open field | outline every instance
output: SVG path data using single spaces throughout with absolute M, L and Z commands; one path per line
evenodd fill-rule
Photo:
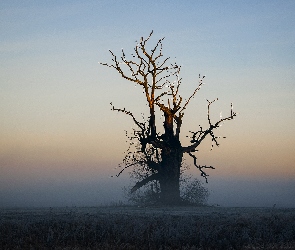
M 122 206 L 122 207 L 90 207 L 85 208 L 77 207 L 55 208 L 32 208 L 24 209 L 8 208 L 0 210 L 0 249 L 142 249 L 267 249 L 295 249 L 295 208 L 235 208 L 213 207 L 181 207 L 167 208 L 163 207 L 143 208 Z

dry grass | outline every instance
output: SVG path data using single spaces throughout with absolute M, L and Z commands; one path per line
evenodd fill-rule
M 295 249 L 295 209 L 241 208 L 199 207 L 151 208 L 117 207 L 77 208 L 67 208 L 17 209 L 2 209 L 0 213 L 1 217 L 0 224 L 0 249 L 142 249 L 267 249 Z

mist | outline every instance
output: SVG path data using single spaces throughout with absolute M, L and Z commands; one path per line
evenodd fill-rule
M 291 179 L 270 179 L 258 177 L 250 179 L 242 178 L 223 178 L 219 178 L 212 179 L 208 185 L 210 191 L 209 204 L 234 207 L 273 207 L 274 205 L 277 207 L 295 207 L 295 180 Z
M 29 183 L 15 183 L 10 186 L 2 186 L 0 190 L 0 207 L 54 207 L 77 206 L 96 206 L 115 205 L 121 202 L 127 203 L 126 196 L 122 188 L 130 186 L 130 181 L 126 176 L 110 178 L 112 177 L 105 176 L 95 181 L 72 181 L 39 181 L 32 181 Z M 210 193 L 208 201 L 208 205 L 228 207 L 274 207 L 295 207 L 295 181 L 291 179 L 282 179 L 278 180 L 270 179 L 255 179 L 215 177 L 210 179 L 208 184 L 202 184 L 209 189 Z
M 54 180 L 45 182 L 35 181 L 37 182 L 24 183 L 7 188 L 2 187 L 0 191 L 0 207 L 53 207 L 76 206 L 92 206 L 111 205 L 117 203 L 121 200 L 124 199 L 122 189 L 124 183 L 120 183 L 112 178 L 104 177 L 96 181 L 90 180 L 92 181 L 54 181 Z

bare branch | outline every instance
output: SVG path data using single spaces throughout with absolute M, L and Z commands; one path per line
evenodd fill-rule
M 214 124 L 212 124 L 210 116 L 210 105 L 216 101 L 218 100 L 218 98 L 212 101 L 208 101 L 207 112 L 207 117 L 209 125 L 209 127 L 207 130 L 203 130 L 200 126 L 200 130 L 196 132 L 190 132 L 193 134 L 191 142 L 192 143 L 190 146 L 184 147 L 183 146 L 182 151 L 187 153 L 192 152 L 196 151 L 195 150 L 201 143 L 206 137 L 208 135 L 210 135 L 212 139 L 212 142 L 215 142 L 216 146 L 219 146 L 219 143 L 217 142 L 217 138 L 220 138 L 214 135 L 213 130 L 219 127 L 221 123 L 226 122 L 224 121 L 235 119 L 233 118 L 237 115 L 236 114 L 232 109 L 233 105 L 231 103 L 231 115 L 225 118 L 222 118 Z M 213 145 L 213 143 L 211 148 L 212 150 Z M 195 137 L 198 135 L 198 138 Z
M 158 180 L 159 178 L 159 174 L 157 173 L 155 173 L 142 180 L 136 183 L 134 187 L 131 189 L 131 193 L 135 192 L 137 190 L 148 183 L 149 182 L 154 180 Z
M 196 94 L 200 89 L 201 87 L 204 83 L 203 84 L 203 79 L 206 77 L 204 76 L 201 78 L 199 73 L 199 84 L 197 88 L 195 89 L 193 93 L 188 99 L 180 111 L 180 112 L 184 112 L 182 111 L 185 110 L 187 105 L 188 105 L 190 101 Z
M 145 124 L 143 123 L 138 122 L 134 116 L 132 112 L 131 114 L 131 112 L 126 110 L 125 108 L 123 109 L 115 108 L 112 103 L 110 103 L 112 106 L 112 110 L 115 111 L 121 112 L 126 114 L 132 117 L 132 118 L 135 123 L 140 129 L 144 131 L 145 129 Z
M 197 164 L 197 158 L 193 153 L 189 152 L 188 154 L 192 157 L 194 161 L 194 165 L 198 168 L 201 173 L 201 176 L 205 178 L 207 184 L 208 182 L 207 176 L 208 177 L 209 175 L 202 169 L 216 169 L 212 166 L 208 166 L 204 165 L 202 166 Z
M 208 103 L 207 108 L 207 117 L 210 127 L 212 126 L 210 118 L 210 105 L 219 99 L 217 98 L 212 101 L 207 100 Z
M 126 169 L 137 164 L 140 164 L 140 162 L 136 162 L 128 165 L 125 165 L 123 169 L 117 174 L 116 173 L 116 177 L 119 177 L 125 169 Z M 112 175 L 111 177 L 113 177 Z
M 179 138 L 181 126 L 182 124 L 182 118 L 184 114 L 183 113 L 179 113 L 179 116 L 175 116 L 174 118 L 176 122 L 177 127 L 176 130 L 175 136 L 178 138 Z

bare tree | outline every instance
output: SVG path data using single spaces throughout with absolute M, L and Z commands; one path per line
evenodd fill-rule
M 162 53 L 162 43 L 164 38 L 159 39 L 155 46 L 150 50 L 147 49 L 147 44 L 151 37 L 153 32 L 145 39 L 142 37 L 135 47 L 131 59 L 127 59 L 123 48 L 120 56 L 118 57 L 110 50 L 112 57 L 112 63 L 100 63 L 114 69 L 125 79 L 137 85 L 141 86 L 149 108 L 149 117 L 141 122 L 135 117 L 133 113 L 125 109 L 117 108 L 111 103 L 112 110 L 123 113 L 131 117 L 136 125 L 129 137 L 130 141 L 130 145 L 134 145 L 133 149 L 129 148 L 123 161 L 123 167 L 118 176 L 127 168 L 131 167 L 144 168 L 148 174 L 134 185 L 131 191 L 133 192 L 150 182 L 156 180 L 160 183 L 160 199 L 162 203 L 168 205 L 181 203 L 179 183 L 181 165 L 184 154 L 188 154 L 193 160 L 194 166 L 198 168 L 202 176 L 207 180 L 208 174 L 204 171 L 207 169 L 215 169 L 211 166 L 199 165 L 195 153 L 198 147 L 204 139 L 208 136 L 212 138 L 212 144 L 219 146 L 218 137 L 214 135 L 213 131 L 219 127 L 222 123 L 228 120 L 232 120 L 236 115 L 231 104 L 230 115 L 224 118 L 220 118 L 216 123 L 212 121 L 210 115 L 210 107 L 217 99 L 212 101 L 208 101 L 207 110 L 208 127 L 205 129 L 200 126 L 197 131 L 190 131 L 190 144 L 187 146 L 182 146 L 180 140 L 180 133 L 185 110 L 192 99 L 203 85 L 204 76 L 199 75 L 199 84 L 190 96 L 185 101 L 179 93 L 181 82 L 180 73 L 181 67 L 175 63 L 169 63 L 169 57 L 165 58 Z M 159 131 L 156 124 L 156 110 L 160 111 L 164 117 L 163 130 Z

